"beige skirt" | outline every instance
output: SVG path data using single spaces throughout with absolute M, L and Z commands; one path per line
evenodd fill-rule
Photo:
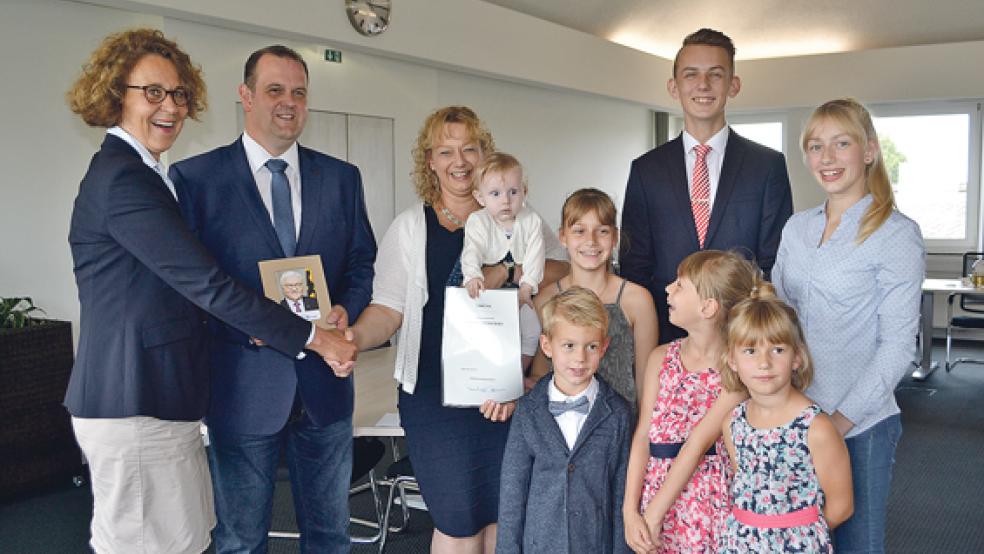
M 210 544 L 210 532 L 215 525 L 212 489 L 199 423 L 167 421 L 139 416 L 119 419 L 72 418 L 75 436 L 89 464 L 94 502 L 91 546 L 98 554 L 138 553 L 201 554 Z

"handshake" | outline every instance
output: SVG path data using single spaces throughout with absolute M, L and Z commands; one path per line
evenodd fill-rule
M 337 377 L 344 378 L 351 374 L 359 350 L 354 340 L 354 335 L 348 325 L 347 314 L 343 306 L 337 305 L 332 307 L 326 319 L 327 323 L 333 324 L 337 327 L 331 330 L 315 326 L 315 334 L 312 340 L 305 348 L 318 354 L 330 366 Z M 252 337 L 251 342 L 258 346 L 265 346 L 265 341 Z
M 358 351 L 351 329 L 346 327 L 344 331 L 339 328 L 328 330 L 318 327 L 311 343 L 306 348 L 315 352 L 322 357 L 332 369 L 336 376 L 343 378 L 351 374 L 354 367 Z

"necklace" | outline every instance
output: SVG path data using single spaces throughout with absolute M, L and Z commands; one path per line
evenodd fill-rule
M 441 206 L 440 209 L 441 213 L 452 223 L 460 227 L 464 227 L 464 222 L 449 211 L 445 206 Z

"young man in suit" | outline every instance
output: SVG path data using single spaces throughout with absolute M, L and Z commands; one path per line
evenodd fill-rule
M 741 89 L 741 82 L 734 72 L 735 48 L 730 38 L 717 30 L 701 29 L 685 38 L 674 62 L 673 76 L 667 83 L 669 94 L 681 103 L 684 116 L 684 130 L 681 135 L 636 159 L 632 164 L 623 207 L 620 265 L 623 276 L 649 289 L 656 303 L 661 344 L 683 336 L 683 331 L 669 323 L 665 287 L 676 279 L 677 265 L 688 255 L 700 249 L 735 249 L 754 260 L 768 276 L 774 263 L 782 228 L 792 212 L 791 190 L 784 158 L 782 154 L 741 137 L 727 126 L 725 111 L 727 99 L 735 97 Z
M 171 172 L 184 214 L 193 230 L 233 277 L 257 290 L 262 290 L 257 263 L 266 259 L 319 254 L 333 304 L 327 319 L 344 329 L 369 303 L 376 246 L 367 217 L 360 174 L 355 166 L 297 145 L 307 116 L 308 70 L 302 56 L 283 46 L 272 46 L 254 52 L 247 61 L 239 91 L 245 116 L 245 133 L 231 144 L 173 165 Z M 348 492 L 351 468 L 353 389 L 347 370 L 335 374 L 321 358 L 294 359 L 257 344 L 238 330 L 214 320 L 210 322 L 210 354 L 213 390 L 206 420 L 211 441 L 209 453 L 218 522 L 214 535 L 217 552 L 265 552 L 272 507 L 272 495 L 281 449 L 285 447 L 303 552 L 348 552 Z

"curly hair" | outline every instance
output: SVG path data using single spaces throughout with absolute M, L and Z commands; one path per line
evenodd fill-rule
M 182 85 L 189 92 L 188 116 L 195 120 L 207 107 L 207 91 L 200 67 L 192 64 L 189 56 L 172 41 L 167 39 L 160 30 L 143 28 L 124 31 L 107 36 L 82 68 L 82 73 L 65 96 L 71 111 L 79 115 L 89 125 L 95 127 L 111 127 L 121 122 L 123 98 L 127 90 L 127 80 L 136 64 L 146 55 L 155 54 L 170 60 L 174 65 Z
M 440 192 L 437 176 L 429 167 L 429 157 L 433 146 L 445 133 L 446 124 L 459 123 L 465 125 L 470 137 L 478 142 L 482 156 L 495 151 L 494 139 L 472 109 L 462 106 L 449 106 L 438 110 L 429 115 L 421 128 L 412 152 L 414 168 L 411 174 L 418 197 L 425 203 L 432 205 L 440 198 Z

